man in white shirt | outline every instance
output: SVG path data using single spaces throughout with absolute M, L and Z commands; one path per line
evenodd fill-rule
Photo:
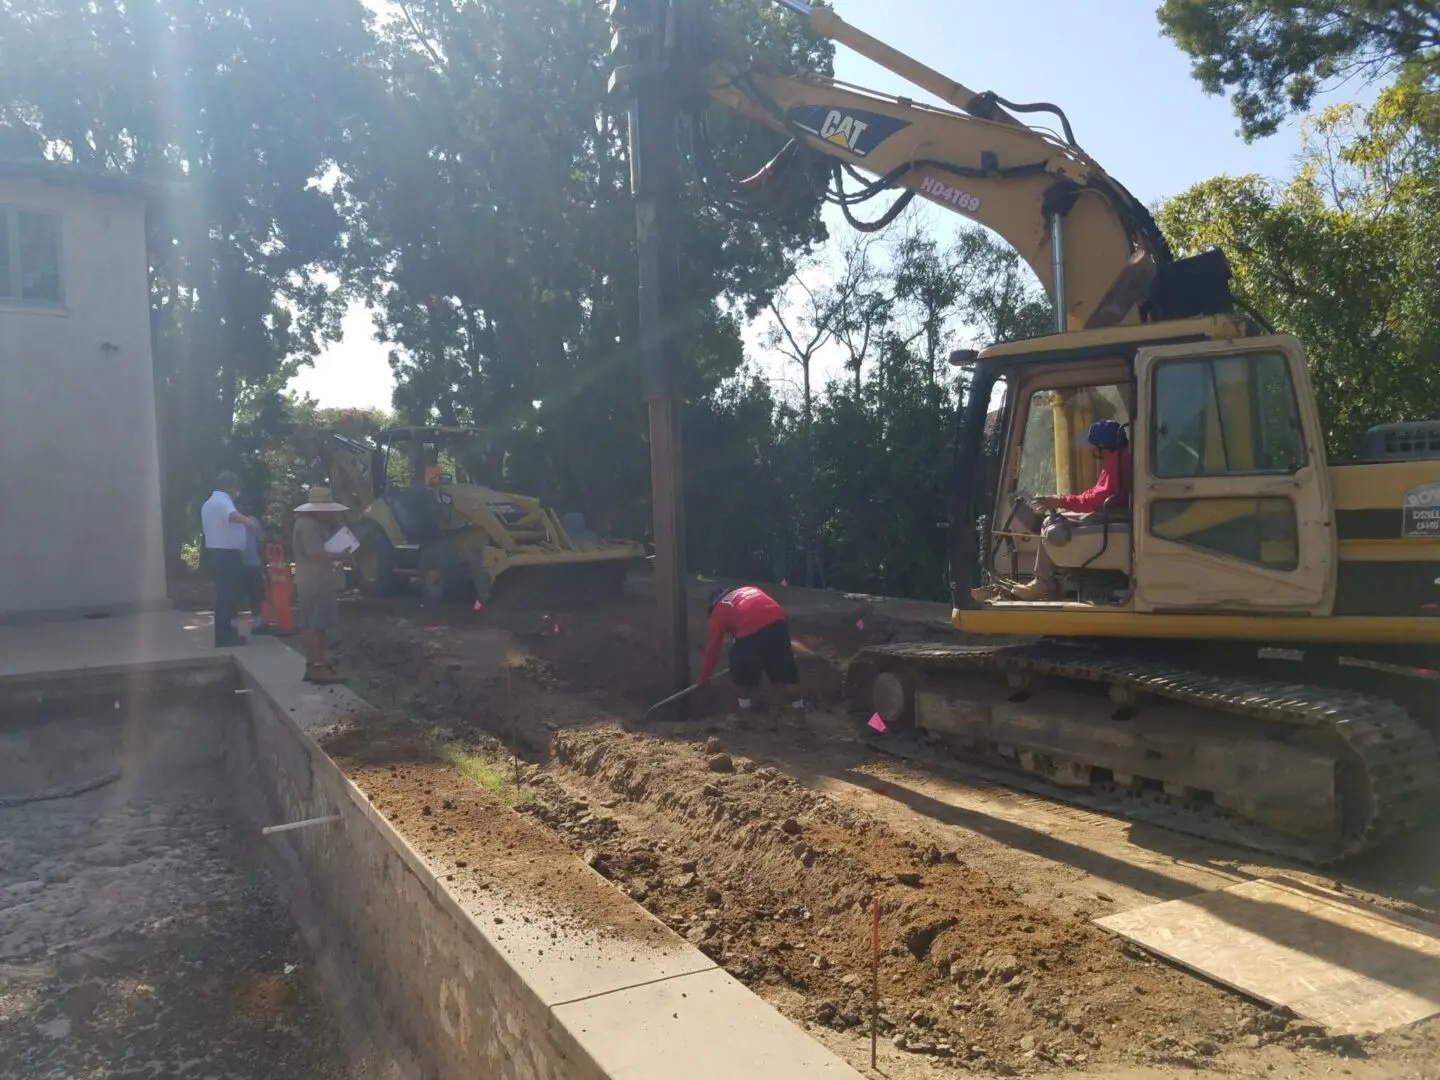
M 234 499 L 240 489 L 236 473 L 226 471 L 217 476 L 216 489 L 200 509 L 203 538 L 202 564 L 212 578 L 215 593 L 214 614 L 215 647 L 221 648 L 247 644 L 247 640 L 235 630 L 234 621 L 239 608 L 243 587 L 243 553 L 247 543 L 247 528 L 259 529 L 259 523 L 236 510 Z

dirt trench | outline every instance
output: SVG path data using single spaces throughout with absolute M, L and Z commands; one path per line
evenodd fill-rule
M 1091 924 L 1092 908 L 1033 903 L 1029 882 L 999 873 L 977 849 L 944 841 L 905 808 L 886 803 L 883 785 L 842 798 L 774 763 L 838 753 L 823 733 L 854 725 L 842 705 L 839 659 L 866 641 L 885 640 L 896 628 L 820 619 L 795 627 L 812 713 L 800 721 L 777 710 L 737 717 L 723 685 L 708 690 L 688 722 L 642 727 L 643 711 L 662 692 L 642 602 L 571 613 L 502 618 L 366 603 L 354 605 L 336 655 L 351 684 L 382 711 L 375 730 L 348 731 L 327 746 L 387 817 L 454 868 L 451 881 L 486 888 L 488 862 L 500 858 L 561 907 L 614 932 L 636 932 L 624 898 L 637 902 L 859 1068 L 869 1063 L 872 903 L 880 900 L 879 1023 L 885 1072 L 900 1077 L 1061 1073 L 1116 1076 L 1127 1067 L 1291 1075 L 1340 1073 L 1376 1054 L 1440 1061 L 1431 1032 L 1416 1046 L 1340 1037 L 1251 1003 L 1124 945 Z M 546 869 L 563 851 L 578 855 L 613 886 L 614 903 L 596 903 L 592 886 Z M 447 757 L 457 748 L 495 766 L 477 788 Z

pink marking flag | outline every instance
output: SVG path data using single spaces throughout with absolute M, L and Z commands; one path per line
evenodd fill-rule
M 557 636 L 561 634 L 562 630 L 560 622 L 556 621 L 553 625 L 553 634 Z
M 856 626 L 857 630 L 863 631 L 865 627 L 863 618 L 861 618 L 856 621 Z
M 478 598 L 474 604 L 473 610 L 478 611 L 482 610 L 483 606 L 482 602 Z
M 784 578 L 781 582 L 781 587 L 788 587 L 788 578 Z
M 878 732 L 885 732 L 888 726 L 878 712 L 872 715 L 867 725 Z

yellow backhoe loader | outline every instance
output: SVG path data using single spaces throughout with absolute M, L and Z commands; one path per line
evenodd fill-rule
M 416 581 L 427 603 L 474 597 L 484 602 L 503 596 L 545 603 L 619 594 L 628 569 L 646 559 L 639 543 L 603 539 L 591 531 L 578 513 L 560 517 L 537 498 L 507 493 L 494 487 L 500 467 L 484 430 L 456 427 L 387 428 L 371 443 L 336 434 L 329 436 L 330 480 L 338 499 L 351 508 L 346 521 L 361 543 L 354 562 L 361 589 L 372 596 L 388 593 L 408 578 Z
M 868 647 L 851 661 L 847 679 L 866 707 L 1065 797 L 1320 864 L 1347 857 L 1411 828 L 1432 812 L 1440 782 L 1435 734 L 1440 685 L 1440 421 L 1372 429 L 1358 448 L 1326 448 L 1302 344 L 1235 312 L 1222 252 L 1176 260 L 1146 209 L 1079 147 L 1061 110 L 974 92 L 847 24 L 826 6 L 778 0 L 822 35 L 858 52 L 947 103 L 937 108 L 811 76 L 780 75 L 726 52 L 710 28 L 704 0 L 616 0 L 617 91 L 663 83 L 692 106 L 694 156 L 703 185 L 723 207 L 760 210 L 780 186 L 830 172 L 830 197 L 845 209 L 889 190 L 900 196 L 881 224 L 917 196 L 997 232 L 1020 252 L 1055 301 L 1056 333 L 951 357 L 967 374 L 956 426 L 948 557 L 955 629 L 984 641 Z M 1096 419 L 1114 420 L 1128 436 L 1127 496 L 1094 527 L 1038 535 L 1034 496 L 1082 492 L 1096 480 L 1095 457 L 1077 442 Z M 706 98 L 790 137 L 786 149 L 742 182 L 716 177 L 703 132 Z M 1019 601 L 1043 546 L 1055 571 L 1052 597 Z M 1025 126 L 1019 115 L 1051 114 L 1059 133 Z

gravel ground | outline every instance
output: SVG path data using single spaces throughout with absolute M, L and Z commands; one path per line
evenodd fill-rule
M 312 966 L 292 924 L 274 900 L 256 858 L 258 840 L 227 814 L 225 772 L 212 744 L 215 735 L 189 711 L 160 708 L 143 717 L 97 719 L 100 729 L 110 724 L 120 779 L 79 795 L 0 807 L 0 1075 L 38 1080 L 181 1078 L 352 1080 L 338 1032 L 311 979 Z M 11 760 L 35 745 L 33 732 L 0 731 L 0 756 Z M 82 732 L 86 726 L 67 716 L 58 722 Z M 13 802 L 25 793 L 14 788 L 0 792 Z M 21 771 L 11 770 L 6 779 L 17 784 Z M 95 728 L 84 736 L 93 749 Z M 86 766 L 100 769 L 91 753 Z

